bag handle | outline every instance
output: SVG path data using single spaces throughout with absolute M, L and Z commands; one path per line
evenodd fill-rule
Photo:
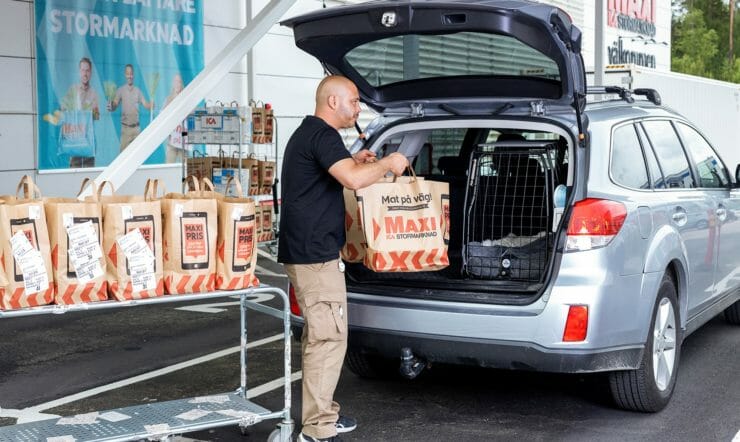
M 16 199 L 18 196 L 22 187 L 23 189 L 24 199 L 31 200 L 42 197 L 41 191 L 29 175 L 24 175 L 21 179 L 17 187 L 16 192 Z
M 98 188 L 94 180 L 88 177 L 85 177 L 82 182 L 79 190 L 76 196 L 78 198 L 80 197 L 88 185 L 92 186 L 91 187 L 91 200 L 97 202 L 98 200 L 98 193 L 97 195 Z
M 200 192 L 200 188 L 199 181 L 195 175 L 189 175 L 186 179 L 186 187 L 192 187 L 193 190 L 189 190 L 188 193 L 192 192 L 196 192 L 198 193 Z
M 235 178 L 233 175 L 230 175 L 227 180 L 224 191 L 224 195 L 228 195 L 228 193 L 231 183 L 233 182 L 235 186 L 238 198 L 243 198 L 243 189 L 240 183 L 240 180 Z
M 212 182 L 209 178 L 205 177 L 202 177 L 200 183 L 202 192 L 208 191 L 215 192 L 215 188 Z
M 415 172 L 411 166 L 407 166 L 407 170 L 410 172 L 410 176 L 413 178 L 408 182 L 411 183 L 415 182 L 417 181 L 417 177 L 415 173 Z M 397 177 L 395 174 L 393 177 L 393 181 L 391 182 L 395 183 L 397 179 Z
M 98 200 L 101 196 L 103 191 L 106 186 L 106 185 L 110 187 L 111 193 L 111 195 L 115 195 L 115 190 L 114 186 L 111 181 L 105 180 L 103 181 L 102 181 L 97 189 L 97 193 L 96 194 Z
M 157 200 L 158 188 L 161 184 L 163 190 L 162 195 L 166 195 L 166 189 L 164 183 L 157 179 L 151 179 L 151 178 L 147 180 L 145 187 L 144 194 L 145 201 L 152 201 Z

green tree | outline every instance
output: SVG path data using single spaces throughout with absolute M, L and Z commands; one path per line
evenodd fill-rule
M 731 21 L 730 7 L 737 11 L 737 3 L 726 0 L 672 0 L 673 19 L 672 24 L 672 70 L 729 81 L 737 81 L 735 63 L 740 45 L 740 35 L 737 20 Z M 708 53 L 702 53 L 700 48 L 705 47 L 708 40 L 716 37 L 715 48 Z M 702 34 L 714 32 L 714 37 Z M 701 21 L 695 16 L 701 15 Z M 699 38 L 701 41 L 690 41 Z
M 720 72 L 715 72 L 715 65 L 718 69 L 723 65 L 716 66 L 719 38 L 717 32 L 713 29 L 707 29 L 702 11 L 697 9 L 688 11 L 682 18 L 679 26 L 674 26 L 672 50 L 672 70 L 688 74 L 718 79 Z

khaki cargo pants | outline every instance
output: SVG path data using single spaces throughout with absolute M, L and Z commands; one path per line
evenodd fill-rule
M 285 264 L 285 269 L 295 290 L 297 300 L 305 320 L 302 338 L 302 433 L 318 439 L 328 438 L 336 435 L 336 424 L 340 406 L 332 399 L 338 382 L 347 346 L 347 314 L 346 289 L 344 275 L 339 268 L 339 259 L 317 264 Z

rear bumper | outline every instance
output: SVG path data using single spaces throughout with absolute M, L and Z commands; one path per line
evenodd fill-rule
M 417 334 L 405 334 L 356 328 L 350 328 L 349 345 L 356 350 L 386 357 L 398 358 L 401 354 L 401 348 L 408 347 L 417 355 L 429 361 L 506 369 L 524 370 L 563 373 L 579 373 L 634 369 L 638 367 L 643 353 L 643 346 L 617 348 L 580 350 L 574 349 L 548 349 L 533 343 L 460 338 L 456 337 L 448 339 L 440 335 L 428 336 Z

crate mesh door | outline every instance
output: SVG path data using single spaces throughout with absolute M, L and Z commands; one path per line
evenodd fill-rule
M 543 279 L 550 250 L 550 232 L 552 169 L 549 165 L 547 151 L 536 150 L 513 151 L 504 150 L 491 152 L 475 152 L 471 159 L 471 170 L 466 202 L 465 239 L 465 269 L 468 275 L 475 278 L 513 280 L 537 282 Z

